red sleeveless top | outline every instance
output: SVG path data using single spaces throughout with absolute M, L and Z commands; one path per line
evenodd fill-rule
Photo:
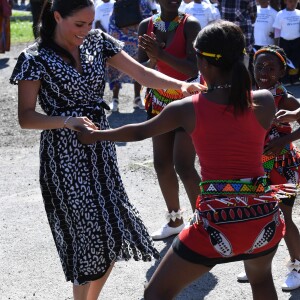
M 201 176 L 203 180 L 238 179 L 263 176 L 264 172 L 262 164 L 262 158 L 263 148 L 266 131 L 257 120 L 253 110 L 251 108 L 243 114 L 235 117 L 233 113 L 233 108 L 226 105 L 218 104 L 212 102 L 206 99 L 204 95 L 196 95 L 192 96 L 195 113 L 195 128 L 191 134 L 191 137 L 198 156 L 201 168 Z
M 180 58 L 186 58 L 186 40 L 184 34 L 184 27 L 186 20 L 187 19 L 189 15 L 185 15 L 183 19 L 180 23 L 176 29 L 174 37 L 170 45 L 169 45 L 163 50 L 175 57 Z M 177 71 L 167 64 L 159 60 L 157 62 L 157 69 L 164 74 L 179 80 L 185 80 L 189 78 L 188 76 L 182 73 Z M 155 33 L 154 31 L 154 27 L 152 17 L 149 21 L 147 30 L 147 34 L 150 35 L 152 31 L 153 32 Z

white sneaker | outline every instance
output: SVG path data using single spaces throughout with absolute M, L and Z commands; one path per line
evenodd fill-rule
M 183 228 L 184 230 L 185 225 L 184 223 L 177 227 L 171 227 L 167 224 L 166 224 L 158 230 L 151 234 L 152 239 L 155 240 L 159 240 L 164 239 L 173 235 L 176 235 L 182 231 Z
M 282 290 L 284 291 L 288 291 L 296 289 L 300 287 L 300 273 L 299 273 L 296 271 L 292 271 L 288 273 L 285 281 L 282 286 Z
M 117 112 L 119 108 L 118 109 L 119 102 L 118 98 L 112 98 L 112 101 L 109 106 L 112 112 Z
M 237 275 L 237 280 L 241 282 L 247 282 L 248 280 L 248 278 L 245 272 L 243 272 Z
M 141 99 L 141 97 L 136 97 L 133 102 L 133 108 L 135 109 L 139 109 L 144 110 L 145 108 L 145 107 Z

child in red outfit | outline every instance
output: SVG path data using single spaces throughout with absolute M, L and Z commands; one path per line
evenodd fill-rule
M 92 143 L 99 140 L 124 141 L 135 141 L 162 134 L 181 126 L 191 137 L 201 164 L 201 176 L 200 191 L 193 220 L 189 226 L 182 230 L 158 267 L 145 290 L 145 300 L 154 299 L 173 299 L 186 286 L 212 269 L 215 264 L 241 260 L 245 260 L 246 271 L 250 282 L 254 299 L 273 300 L 277 298 L 271 271 L 272 260 L 280 241 L 284 234 L 284 222 L 281 218 L 278 204 L 280 199 L 289 195 L 283 190 L 295 191 L 295 184 L 286 185 L 268 186 L 261 161 L 265 137 L 275 115 L 275 106 L 272 94 L 266 90 L 252 92 L 250 75 L 243 62 L 245 42 L 241 29 L 236 25 L 227 21 L 219 21 L 208 25 L 199 32 L 194 44 L 197 54 L 197 65 L 208 86 L 206 93 L 190 97 L 168 104 L 158 116 L 139 124 L 133 124 L 110 130 L 96 130 L 89 126 L 79 134 L 79 140 L 83 143 Z

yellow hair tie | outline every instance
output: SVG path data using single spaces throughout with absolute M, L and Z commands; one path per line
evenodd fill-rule
M 220 54 L 216 54 L 207 52 L 203 52 L 199 50 L 196 48 L 195 47 L 195 51 L 199 54 L 203 56 L 215 58 L 217 60 L 223 56 Z

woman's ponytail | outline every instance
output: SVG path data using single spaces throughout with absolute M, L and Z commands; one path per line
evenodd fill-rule
M 244 63 L 243 58 L 240 58 L 235 61 L 232 68 L 232 73 L 231 86 L 229 98 L 229 104 L 233 105 L 235 114 L 242 113 L 249 108 L 252 104 L 251 94 L 252 84 L 250 75 L 248 70 Z

